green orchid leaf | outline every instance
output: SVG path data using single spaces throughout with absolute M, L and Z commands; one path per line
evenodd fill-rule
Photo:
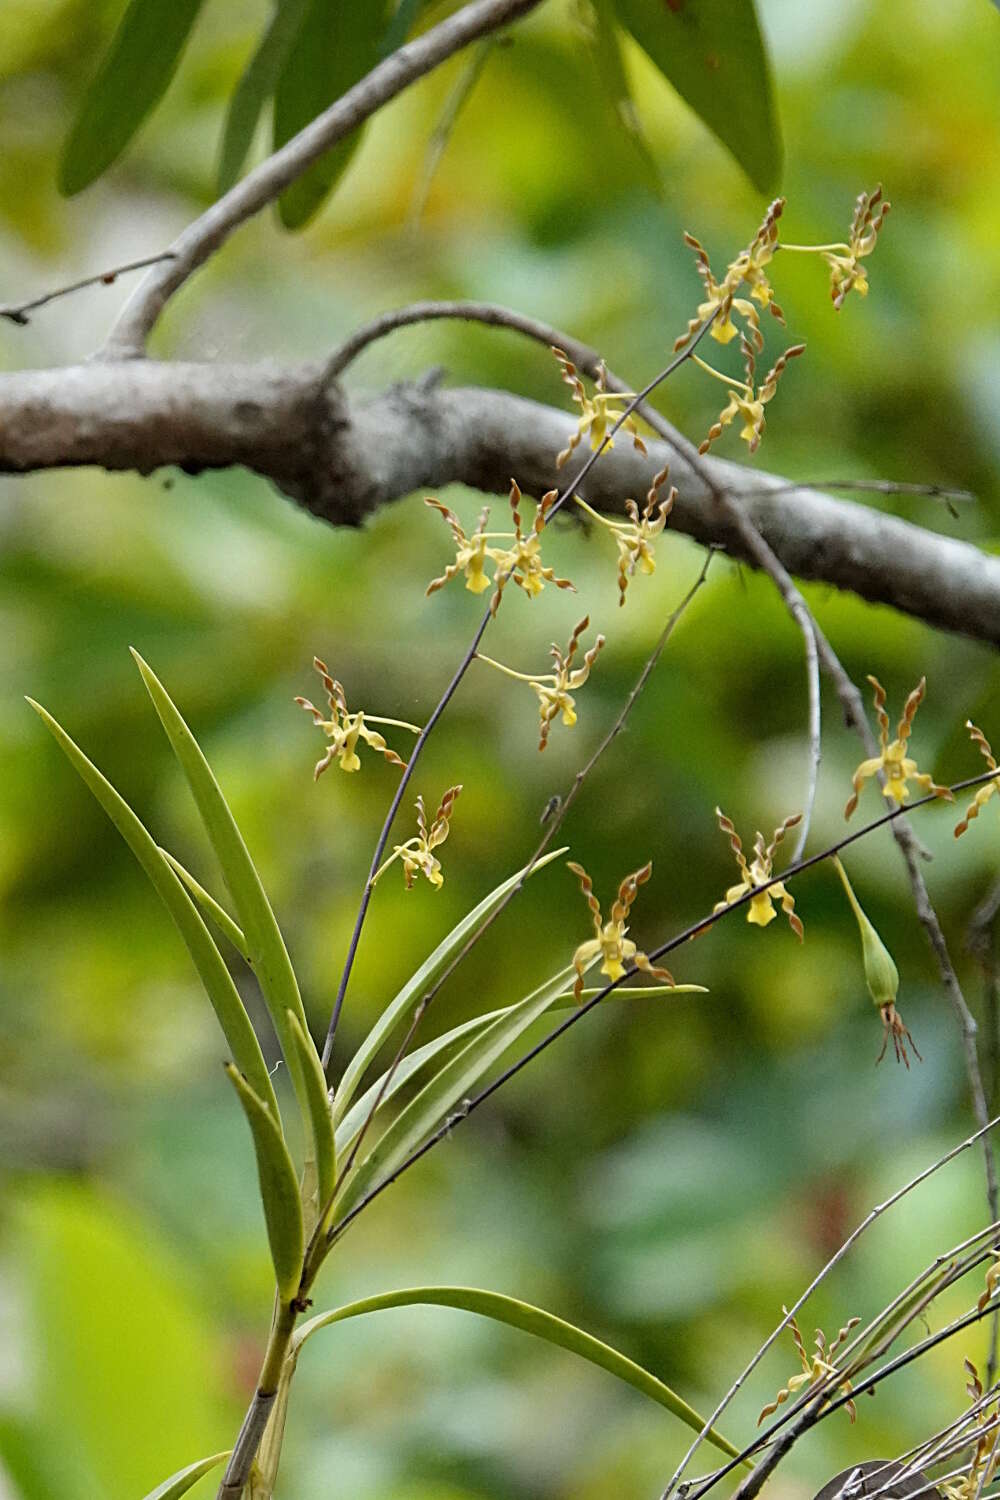
M 426 1286 L 393 1291 L 367 1298 L 315 1316 L 299 1328 L 293 1339 L 293 1357 L 314 1333 L 337 1322 L 391 1308 L 418 1305 L 445 1306 L 471 1312 L 528 1333 L 574 1353 L 614 1375 L 659 1404 L 696 1431 L 702 1431 L 706 1421 L 667 1385 L 632 1359 L 582 1329 L 542 1309 L 509 1296 L 477 1288 L 454 1286 Z M 730 1457 L 739 1451 L 712 1427 L 705 1438 Z
M 395 12 L 389 22 L 379 48 L 379 57 L 389 56 L 404 44 L 429 0 L 400 0 Z
M 307 1023 L 295 975 L 281 933 L 260 879 L 230 809 L 209 766 L 192 733 L 150 667 L 133 651 L 138 668 L 192 793 L 234 903 L 251 961 L 273 1022 L 296 1092 L 305 1131 L 309 1135 L 311 1116 L 306 1085 L 286 1013 L 291 1010 L 306 1031 Z
M 200 884 L 172 854 L 161 846 L 160 852 L 204 912 L 209 915 L 217 927 L 229 940 L 245 960 L 249 961 L 249 951 L 244 934 L 226 911 Z
M 289 52 L 301 28 L 309 0 L 278 0 L 273 17 L 236 87 L 230 101 L 225 124 L 218 173 L 218 192 L 225 193 L 238 178 L 251 145 L 264 106 L 272 96 Z
M 776 190 L 781 176 L 783 152 L 771 71 L 753 0 L 613 0 L 619 20 L 680 95 L 727 148 L 759 191 L 769 194 Z
M 334 1136 L 327 1085 L 320 1057 L 310 1036 L 293 1013 L 288 1011 L 288 1025 L 298 1051 L 302 1074 L 305 1079 L 310 1110 L 316 1179 L 317 1202 L 320 1206 L 328 1203 L 332 1197 L 336 1176 L 336 1160 Z
M 281 1131 L 273 1113 L 253 1089 L 235 1066 L 227 1063 L 226 1072 L 235 1088 L 251 1129 L 257 1163 L 259 1182 L 268 1238 L 279 1297 L 285 1305 L 296 1297 L 301 1278 L 304 1249 L 304 1224 L 296 1174 Z
M 176 874 L 139 818 L 110 783 L 48 712 L 32 700 L 28 699 L 86 785 L 122 835 L 164 903 L 188 949 L 228 1043 L 230 1053 L 255 1090 L 279 1120 L 277 1103 L 258 1039 L 228 969 L 202 919 Z
M 378 1134 L 395 1107 L 390 1102 L 404 1084 L 413 1080 L 417 1074 L 448 1049 L 457 1045 L 460 1040 L 482 1030 L 500 1016 L 509 1014 L 511 1007 L 506 1007 L 473 1018 L 440 1035 L 404 1057 L 388 1082 L 384 1073 L 365 1091 L 344 1116 L 336 1135 L 338 1156 L 343 1157 L 349 1150 L 383 1089 L 385 1093 L 373 1118 L 373 1124 Z M 708 993 L 706 988 L 699 985 L 676 985 L 619 986 L 606 998 L 610 1001 L 655 997 L 667 994 Z M 553 1001 L 550 1010 L 576 1009 L 577 1003 L 570 988 Z M 596 987 L 582 991 L 581 1004 L 599 993 Z
M 186 1493 L 205 1475 L 229 1458 L 231 1450 L 226 1450 L 196 1462 L 179 1471 L 147 1494 L 143 1500 L 177 1500 Z
M 63 151 L 58 170 L 58 187 L 65 196 L 74 195 L 94 181 L 117 159 L 164 94 L 174 74 L 204 0 L 131 0 L 97 75 L 86 94 Z
M 285 56 L 274 93 L 273 144 L 277 150 L 351 88 L 376 65 L 384 24 L 384 7 L 376 3 L 358 4 L 350 0 L 309 0 L 297 34 Z M 279 215 L 288 229 L 302 228 L 312 219 L 344 173 L 361 141 L 363 127 L 359 127 L 326 152 L 280 196 Z
M 353 1209 L 373 1186 L 390 1174 L 415 1150 L 517 1039 L 565 991 L 574 973 L 571 967 L 560 972 L 519 1003 L 506 1010 L 469 1041 L 461 1051 L 436 1072 L 420 1092 L 406 1104 L 369 1153 L 349 1174 L 336 1202 L 336 1217 L 340 1219 Z
M 362 1076 L 395 1027 L 407 1012 L 438 979 L 471 936 L 493 913 L 518 883 L 527 878 L 529 866 L 525 866 L 483 899 L 448 935 L 434 950 L 382 1012 L 346 1068 L 336 1092 L 333 1115 L 335 1125 L 339 1124 L 351 1102 Z M 566 846 L 544 855 L 529 871 L 534 875 L 566 851 Z

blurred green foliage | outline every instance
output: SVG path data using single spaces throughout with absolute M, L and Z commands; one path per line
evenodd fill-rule
M 440 691 L 477 614 L 461 589 L 423 597 L 448 552 L 443 527 L 413 498 L 353 533 L 328 531 L 246 474 L 111 476 L 92 471 L 3 481 L 0 499 L 0 1135 L 4 1191 L 0 1226 L 0 1479 L 15 1496 L 128 1497 L 230 1440 L 253 1383 L 266 1329 L 269 1269 L 245 1124 L 222 1076 L 223 1045 L 184 952 L 126 850 L 21 700 L 27 692 L 49 706 L 171 850 L 221 895 L 194 811 L 126 651 L 135 644 L 169 686 L 222 781 L 283 922 L 314 1031 L 324 1029 L 371 844 L 397 775 L 384 763 L 311 782 L 321 740 L 291 698 L 313 691 L 312 653 L 330 661 L 353 703 L 419 722 Z M 872 1204 L 971 1128 L 959 1043 L 889 837 L 879 833 L 847 861 L 854 889 L 899 964 L 901 1009 L 926 1059 L 919 1069 L 874 1068 L 880 1026 L 866 991 L 853 919 L 833 871 L 814 871 L 795 890 L 807 941 L 733 920 L 677 958 L 676 977 L 710 985 L 711 994 L 617 1007 L 579 1027 L 357 1222 L 318 1287 L 328 1304 L 419 1281 L 477 1282 L 552 1308 L 630 1352 L 701 1408 L 709 1408 L 794 1295 Z M 329 208 L 294 242 L 267 215 L 241 233 L 172 304 L 157 342 L 165 358 L 320 357 L 363 318 L 418 296 L 474 296 L 506 302 L 591 340 L 636 384 L 658 369 L 699 292 L 681 230 L 689 227 L 721 264 L 749 237 L 762 202 L 636 48 L 625 59 L 665 189 L 658 199 L 630 136 L 611 128 L 593 62 L 552 0 L 484 68 L 414 221 L 428 139 L 463 62 L 444 68 L 375 120 Z M 894 209 L 871 266 L 872 295 L 833 313 L 822 268 L 794 257 L 775 268 L 791 335 L 810 347 L 782 384 L 757 463 L 805 479 L 877 476 L 968 485 L 980 498 L 954 519 L 929 500 L 863 498 L 944 533 L 996 544 L 1000 434 L 998 15 L 984 0 L 916 8 L 899 1 L 767 0 L 763 6 L 787 142 L 785 231 L 800 242 L 843 234 L 856 192 L 883 179 Z M 684 1433 L 638 1397 L 566 1355 L 445 1310 L 411 1309 L 344 1326 L 303 1354 L 280 1494 L 383 1500 L 510 1500 L 655 1494 L 685 1445 Z M 736 877 L 712 807 L 765 832 L 800 804 L 805 778 L 805 695 L 800 639 L 766 582 L 719 559 L 622 737 L 599 765 L 564 830 L 605 901 L 624 871 L 652 856 L 655 871 L 635 910 L 635 937 L 648 946 L 704 912 Z M 538 817 L 606 727 L 700 558 L 681 538 L 661 544 L 656 577 L 635 580 L 622 612 L 604 541 L 562 527 L 550 559 L 581 595 L 509 600 L 496 629 L 495 655 L 537 665 L 586 608 L 610 640 L 580 701 L 580 724 L 537 756 L 534 705 L 492 673 L 469 676 L 416 781 L 428 799 L 462 779 L 440 894 L 381 881 L 345 1011 L 345 1050 L 445 930 L 535 846 Z M 121 7 L 74 0 L 8 0 L 0 33 L 0 268 L 7 298 L 158 249 L 211 197 L 223 109 L 268 14 L 263 2 L 206 7 L 178 75 L 129 155 L 88 194 L 65 204 L 54 187 L 57 153 Z M 810 603 L 854 674 L 878 673 L 895 705 L 927 673 L 915 743 L 940 780 L 980 769 L 960 730 L 967 714 L 1000 742 L 994 653 L 814 587 Z M 968 1155 L 877 1227 L 828 1285 L 804 1327 L 871 1313 L 938 1250 L 982 1222 L 981 1167 Z M 526 992 L 590 932 L 575 881 L 557 865 L 537 878 L 440 997 L 427 1033 Z M 960 1395 L 973 1338 L 910 1371 L 848 1422 L 829 1422 L 781 1468 L 781 1492 L 804 1497 L 850 1460 L 904 1447 Z M 441 325 L 412 329 L 374 347 L 350 374 L 354 388 L 377 388 L 442 363 L 451 379 L 504 386 L 558 404 L 565 395 L 549 357 L 505 334 Z M 968 915 L 996 873 L 997 826 L 991 808 L 957 846 L 946 810 L 922 815 L 929 883 L 976 1006 L 980 981 L 961 948 Z M 81 358 L 97 345 L 122 291 L 101 288 L 0 333 L 5 369 Z M 828 697 L 814 846 L 836 835 L 858 750 Z M 714 390 L 688 368 L 658 398 L 670 417 L 699 438 L 717 411 Z M 726 1431 L 746 1432 L 795 1364 L 789 1341 L 740 1396 Z M 480 498 L 456 491 L 443 496 L 472 520 Z

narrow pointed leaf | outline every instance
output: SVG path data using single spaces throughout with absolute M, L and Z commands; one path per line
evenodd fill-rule
M 304 1228 L 298 1184 L 294 1167 L 275 1117 L 234 1065 L 228 1063 L 226 1071 L 237 1092 L 252 1132 L 267 1233 L 279 1296 L 283 1303 L 289 1303 L 297 1293 L 301 1277 L 304 1248 Z
M 226 911 L 200 884 L 172 854 L 161 846 L 160 852 L 204 912 L 209 915 L 217 927 L 229 940 L 245 960 L 249 961 L 249 952 L 244 934 Z
M 336 1218 L 346 1215 L 379 1180 L 392 1173 L 413 1150 L 429 1135 L 519 1037 L 564 992 L 574 971 L 568 967 L 494 1020 L 431 1078 L 421 1091 L 408 1102 L 365 1159 L 353 1169 L 336 1201 Z
M 477 1288 L 454 1286 L 426 1286 L 393 1291 L 354 1302 L 308 1320 L 294 1335 L 293 1350 L 296 1355 L 304 1342 L 320 1329 L 340 1321 L 378 1311 L 413 1305 L 440 1305 L 471 1312 L 531 1334 L 574 1353 L 613 1374 L 653 1400 L 698 1432 L 706 1425 L 704 1419 L 668 1386 L 635 1361 L 582 1329 L 538 1307 L 505 1295 Z M 728 1456 L 736 1456 L 738 1450 L 713 1428 L 705 1437 Z
M 309 0 L 277 0 L 274 14 L 232 95 L 226 117 L 218 173 L 218 190 L 220 194 L 228 190 L 238 178 L 251 145 L 264 105 L 272 96 L 289 51 L 300 29 Z
M 184 1495 L 205 1475 L 229 1458 L 231 1450 L 226 1450 L 196 1462 L 177 1472 L 146 1495 L 143 1500 L 177 1500 Z
M 58 187 L 65 196 L 75 194 L 93 182 L 116 160 L 167 90 L 204 0 L 131 0 L 97 75 L 86 94 L 63 151 L 58 170 Z
M 383 30 L 384 7 L 370 1 L 361 5 L 355 0 L 310 0 L 296 37 L 286 55 L 274 94 L 273 143 L 277 150 L 369 72 L 378 60 L 378 49 Z M 308 223 L 341 178 L 361 140 L 362 126 L 334 145 L 284 192 L 279 201 L 280 218 L 287 228 L 298 229 Z
M 309 1104 L 316 1175 L 317 1202 L 322 1206 L 332 1198 L 336 1175 L 334 1134 L 327 1085 L 320 1058 L 312 1039 L 292 1012 L 288 1012 L 289 1027 L 297 1048 Z
M 234 903 L 253 966 L 293 1080 L 305 1129 L 309 1130 L 309 1105 L 298 1056 L 286 1015 L 290 1009 L 305 1029 L 307 1024 L 295 975 L 282 937 L 259 876 L 223 794 L 195 738 L 151 668 L 133 651 L 140 673 L 190 787 Z
M 459 1042 L 482 1030 L 500 1016 L 509 1014 L 511 1007 L 505 1007 L 473 1018 L 451 1029 L 418 1048 L 403 1058 L 388 1084 L 372 1123 L 379 1129 L 396 1111 L 394 1097 L 403 1085 L 413 1080 L 418 1073 Z M 336 1136 L 338 1156 L 343 1157 L 349 1149 L 375 1103 L 386 1077 L 384 1072 L 359 1098 L 347 1112 L 337 1130 Z M 610 1002 L 685 993 L 709 993 L 703 985 L 676 985 L 619 986 L 607 997 Z M 570 987 L 549 1006 L 552 1011 L 576 1008 L 577 1004 Z M 584 988 L 581 997 L 581 1003 L 600 992 L 595 988 Z
M 620 21 L 691 108 L 728 149 L 761 193 L 772 193 L 780 181 L 783 153 L 771 72 L 753 0 L 634 0 L 613 0 Z
M 384 1010 L 346 1068 L 336 1093 L 333 1116 L 335 1125 L 342 1119 L 353 1098 L 361 1078 L 394 1028 L 408 1011 L 437 980 L 473 933 L 488 919 L 512 889 L 526 877 L 526 865 L 482 900 L 448 935 L 433 951 Z M 567 851 L 565 846 L 540 858 L 531 871 L 532 876 Z
M 405 43 L 421 12 L 429 0 L 400 0 L 395 12 L 388 25 L 378 50 L 380 57 L 389 56 Z
M 221 1026 L 233 1058 L 261 1098 L 265 1100 L 278 1119 L 278 1107 L 260 1045 L 233 980 L 209 932 L 181 882 L 138 817 L 106 778 L 44 708 L 28 699 L 73 766 L 122 835 L 164 903 L 188 949 Z

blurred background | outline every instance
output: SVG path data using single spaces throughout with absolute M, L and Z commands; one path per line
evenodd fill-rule
M 285 930 L 316 1034 L 322 1036 L 372 842 L 398 773 L 370 756 L 360 776 L 311 779 L 322 739 L 291 699 L 316 693 L 312 654 L 327 658 L 355 707 L 422 722 L 479 615 L 461 587 L 423 597 L 451 554 L 445 527 L 413 497 L 356 533 L 326 529 L 249 474 L 113 476 L 91 471 L 0 481 L 0 1496 L 135 1498 L 183 1463 L 228 1445 L 253 1386 L 267 1327 L 270 1272 L 247 1131 L 221 1075 L 224 1046 L 179 941 L 125 847 L 22 700 L 28 692 L 53 711 L 168 846 L 220 895 L 219 876 L 126 648 L 142 650 L 189 719 L 233 804 Z M 673 966 L 711 993 L 607 1008 L 575 1030 L 365 1214 L 323 1273 L 319 1306 L 425 1280 L 480 1284 L 542 1304 L 618 1344 L 707 1411 L 818 1267 L 873 1204 L 973 1128 L 959 1040 L 887 832 L 853 850 L 847 868 L 901 970 L 900 1005 L 925 1062 L 874 1067 L 882 1030 L 864 987 L 856 930 L 832 871 L 820 868 L 795 885 L 807 940 L 731 918 Z M 156 338 L 159 356 L 206 360 L 320 357 L 364 318 L 421 296 L 503 301 L 588 339 L 636 386 L 658 370 L 699 296 L 685 227 L 724 265 L 757 225 L 763 205 L 729 157 L 633 48 L 627 60 L 661 189 L 609 112 L 563 6 L 552 0 L 490 59 L 428 185 L 426 147 L 462 65 L 443 69 L 378 116 L 333 202 L 302 236 L 262 215 L 175 299 Z M 787 145 L 785 237 L 799 241 L 841 238 L 857 191 L 883 180 L 894 209 L 870 267 L 871 295 L 833 313 L 821 264 L 791 256 L 774 270 L 791 337 L 809 345 L 782 385 L 756 463 L 798 479 L 877 477 L 968 486 L 979 498 L 953 516 L 935 500 L 863 498 L 938 531 L 994 547 L 1000 498 L 1000 127 L 997 108 L 1000 18 L 987 0 L 918 7 L 896 0 L 761 0 Z M 577 1500 L 658 1494 L 690 1436 L 665 1413 L 573 1357 L 454 1311 L 414 1308 L 354 1322 L 316 1339 L 301 1360 L 279 1493 L 302 1500 Z M 702 914 L 737 877 L 712 809 L 719 802 L 748 840 L 800 807 L 807 773 L 802 642 L 767 583 L 719 558 L 622 736 L 598 766 L 563 831 L 606 904 L 623 873 L 653 858 L 632 931 L 648 947 Z M 580 595 L 508 600 L 492 654 L 538 670 L 585 608 L 609 637 L 571 733 L 558 726 L 540 758 L 533 695 L 485 670 L 471 674 L 416 778 L 427 800 L 461 779 L 442 892 L 380 884 L 344 1014 L 345 1052 L 442 934 L 535 847 L 540 811 L 601 737 L 701 556 L 669 534 L 619 612 L 610 543 L 565 526 L 548 547 Z M 224 105 L 268 10 L 250 0 L 208 6 L 169 94 L 124 160 L 85 195 L 65 203 L 54 188 L 56 154 L 122 6 L 85 0 L 6 0 L 0 38 L 0 294 L 8 300 L 161 248 L 210 199 Z M 1000 675 L 991 650 L 815 587 L 810 604 L 852 673 L 882 678 L 894 716 L 921 673 L 929 682 L 914 736 L 922 767 L 948 779 L 981 769 L 961 729 L 967 714 L 1000 742 Z M 934 1255 L 985 1221 L 981 1161 L 968 1153 L 874 1229 L 805 1313 L 804 1328 L 869 1317 Z M 978 1332 L 945 1348 L 798 1447 L 770 1488 L 798 1500 L 853 1460 L 901 1451 L 963 1403 L 962 1356 L 984 1357 Z M 426 1034 L 525 993 L 590 933 L 576 881 L 558 863 L 535 879 L 440 997 Z M 439 325 L 409 330 L 373 348 L 349 373 L 351 387 L 376 389 L 442 364 L 449 376 L 566 403 L 550 357 L 507 334 Z M 998 830 L 992 805 L 958 846 L 949 810 L 919 815 L 929 885 L 976 1010 L 982 977 L 962 949 L 969 916 L 997 873 Z M 62 363 L 91 353 L 127 292 L 125 286 L 88 291 L 0 334 L 3 369 Z M 837 836 L 859 747 L 828 695 L 813 849 Z M 797 1364 L 789 1339 L 748 1383 L 724 1425 L 741 1440 Z M 719 410 L 715 388 L 688 366 L 657 400 L 697 440 Z M 482 497 L 455 489 L 441 495 L 471 523 Z M 744 456 L 733 428 L 718 452 Z

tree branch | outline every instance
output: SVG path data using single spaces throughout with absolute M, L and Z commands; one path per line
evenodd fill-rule
M 317 365 L 200 365 L 129 361 L 0 375 L 0 472 L 16 473 L 83 465 L 148 473 L 167 465 L 192 473 L 239 464 L 267 478 L 313 513 L 335 525 L 360 525 L 376 508 L 408 495 L 455 482 L 505 496 L 512 474 L 529 495 L 559 486 L 554 457 L 576 425 L 572 415 L 511 394 L 488 389 L 401 385 L 365 399 L 348 399 Z M 1000 561 L 971 546 L 849 501 L 836 500 L 808 488 L 789 493 L 785 479 L 720 459 L 707 459 L 702 468 L 735 501 L 790 574 L 855 592 L 870 602 L 888 604 L 929 624 L 996 645 L 1000 644 Z M 625 497 L 644 495 L 658 469 L 667 461 L 679 492 L 671 527 L 755 565 L 741 536 L 679 451 L 667 442 L 650 442 L 648 458 L 621 441 L 597 465 L 583 489 L 590 504 L 609 513 L 621 512 Z

